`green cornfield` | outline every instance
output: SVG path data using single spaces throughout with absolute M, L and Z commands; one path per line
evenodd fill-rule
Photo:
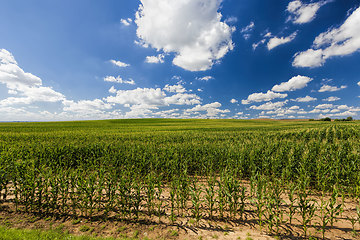
M 22 123 L 0 123 L 0 205 L 12 205 L 15 211 L 45 215 L 56 215 L 73 217 L 138 220 L 147 218 L 160 222 L 179 223 L 179 218 L 190 218 L 193 225 L 200 226 L 203 220 L 224 221 L 232 220 L 240 223 L 251 219 L 256 222 L 258 228 L 278 236 L 284 234 L 282 226 L 299 225 L 305 238 L 309 235 L 309 227 L 316 224 L 323 237 L 339 221 L 350 221 L 355 235 L 360 227 L 360 205 L 344 216 L 340 217 L 346 209 L 345 198 L 358 203 L 360 196 L 360 122 L 275 121 L 263 120 L 190 120 L 140 119 L 72 122 Z

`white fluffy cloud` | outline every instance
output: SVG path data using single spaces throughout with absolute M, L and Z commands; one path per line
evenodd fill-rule
M 259 110 L 272 110 L 280 108 L 281 108 L 289 101 L 282 101 L 284 102 L 279 102 L 271 103 L 273 102 L 268 102 L 259 106 L 251 106 L 250 109 Z
M 226 23 L 221 21 L 222 15 L 218 11 L 222 0 L 180 0 L 176 1 L 168 0 L 155 1 L 151 0 L 142 0 L 136 15 L 137 35 L 141 42 L 159 50 L 166 52 L 174 52 L 176 55 L 173 61 L 174 64 L 184 69 L 191 71 L 204 71 L 210 69 L 215 63 L 226 55 L 228 51 L 233 50 L 232 34 L 235 28 L 230 26 Z
M 335 56 L 343 56 L 351 54 L 359 50 L 360 48 L 360 6 L 352 13 L 340 27 L 336 28 L 331 28 L 326 32 L 322 33 L 314 39 L 313 48 L 306 51 L 297 53 L 294 57 L 293 66 L 300 67 L 318 67 L 323 65 L 326 61 L 328 59 Z
M 344 85 L 339 87 L 327 85 L 323 85 L 319 90 L 319 92 L 333 92 L 343 90 L 341 89 L 345 89 L 348 87 Z
M 230 102 L 231 103 L 233 104 L 238 103 L 238 100 L 235 99 L 231 99 Z
M 111 103 L 115 103 L 125 105 L 125 104 L 134 105 L 163 105 L 163 100 L 166 96 L 166 94 L 159 88 L 154 89 L 152 88 L 136 88 L 138 89 L 130 90 L 121 90 L 117 91 L 116 96 L 110 96 L 106 98 L 107 102 Z
M 9 94 L 16 95 L 16 97 L 10 97 L 6 99 L 1 100 L 0 103 L 1 106 L 7 106 L 15 104 L 30 104 L 36 102 L 57 102 L 65 100 L 64 95 L 54 90 L 50 87 L 46 87 L 42 86 L 42 80 L 38 77 L 30 73 L 24 72 L 24 70 L 19 67 L 15 59 L 11 53 L 4 49 L 0 49 L 0 83 L 5 84 L 8 89 Z
M 163 89 L 166 91 L 174 93 L 182 93 L 186 92 L 186 89 L 180 84 L 175 85 L 171 85 L 167 84 Z
M 316 17 L 316 14 L 320 8 L 320 7 L 332 1 L 320 1 L 313 3 L 306 4 L 301 2 L 300 0 L 297 0 L 290 2 L 287 7 L 287 10 L 290 14 L 290 18 L 289 16 L 288 21 L 290 21 L 294 23 L 295 24 L 302 24 L 310 22 Z
M 205 77 L 196 78 L 196 80 L 203 81 L 207 81 L 212 80 L 215 78 L 211 76 L 203 76 Z
M 163 54 L 159 54 L 156 56 L 147 56 L 145 60 L 145 62 L 150 63 L 155 63 L 153 64 L 160 63 L 164 63 L 164 59 L 165 55 Z
M 359 86 L 360 86 L 360 81 L 356 84 Z
M 332 102 L 340 100 L 341 98 L 336 97 L 332 96 L 330 97 L 329 97 L 325 99 L 323 99 L 323 101 Z
M 248 96 L 249 97 L 245 100 L 242 100 L 242 104 L 249 104 L 253 102 L 257 102 L 270 101 L 277 98 L 285 98 L 289 95 L 287 94 L 276 93 L 274 92 L 269 90 L 267 93 L 254 93 Z
M 120 61 L 114 60 L 110 60 L 110 62 L 114 65 L 118 67 L 128 67 L 131 65 Z
M 64 111 L 79 113 L 79 112 L 84 113 L 98 113 L 103 111 L 104 110 L 108 110 L 112 108 L 112 104 L 105 103 L 101 100 L 100 99 L 96 99 L 94 100 L 82 100 L 77 102 L 71 101 L 67 101 L 67 100 L 63 102 L 64 106 Z
M 207 112 L 206 116 L 209 117 L 215 117 L 219 114 L 229 113 L 231 111 L 227 109 L 223 110 L 219 109 L 222 105 L 221 103 L 217 102 L 213 102 L 213 103 L 202 105 L 198 105 L 193 108 L 185 110 L 187 111 L 185 112 L 202 112 L 206 111 Z
M 107 82 L 112 82 L 116 83 L 125 84 L 135 85 L 135 83 L 133 79 L 125 80 L 122 79 L 121 76 L 116 77 L 112 76 L 108 76 L 104 78 L 104 81 Z
M 305 96 L 307 97 L 301 97 L 294 99 L 292 99 L 292 101 L 301 102 L 307 102 L 316 101 L 317 99 L 318 98 L 314 98 L 310 96 Z
M 327 109 L 332 108 L 335 106 L 332 104 L 322 104 L 318 105 L 314 108 L 317 109 Z
M 296 38 L 297 34 L 297 32 L 295 32 L 290 35 L 286 37 L 272 37 L 267 44 L 268 51 L 269 50 L 271 50 L 276 47 L 280 45 L 288 43 L 292 41 Z M 256 45 L 255 49 L 257 47 Z
M 120 21 L 123 25 L 128 26 L 132 23 L 133 20 L 130 18 L 126 18 L 128 19 L 121 19 Z
M 130 106 L 139 105 L 143 109 L 148 109 L 151 107 L 156 107 L 174 105 L 191 105 L 200 104 L 200 98 L 196 94 L 192 94 L 184 93 L 182 88 L 178 86 L 171 86 L 167 85 L 164 89 L 169 92 L 177 94 L 168 96 L 162 89 L 158 88 L 139 88 L 132 90 L 119 90 L 116 92 L 116 96 L 110 96 L 106 98 L 106 102 Z
M 304 88 L 306 87 L 308 83 L 312 81 L 314 79 L 304 76 L 303 76 L 297 75 L 299 76 L 292 77 L 288 82 L 284 82 L 278 85 L 275 85 L 272 89 L 272 91 L 276 92 L 280 92 L 293 91 Z

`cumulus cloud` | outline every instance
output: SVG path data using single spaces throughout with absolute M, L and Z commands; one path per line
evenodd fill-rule
M 359 86 L 360 86 L 360 81 L 356 84 Z
M 336 97 L 332 96 L 330 97 L 329 97 L 325 99 L 322 100 L 324 101 L 331 102 L 341 100 L 341 98 Z
M 121 19 L 120 22 L 125 26 L 129 26 L 132 22 L 133 20 L 130 18 L 126 18 L 128 19 Z
M 318 105 L 314 108 L 317 109 L 325 109 L 332 108 L 335 106 L 332 104 L 322 104 Z
M 79 113 L 79 112 L 84 113 L 99 113 L 103 111 L 104 110 L 108 110 L 112 108 L 112 104 L 105 103 L 101 100 L 100 99 L 97 99 L 93 100 L 81 100 L 77 102 L 67 100 L 63 102 L 64 106 L 63 110 L 65 111 Z
M 4 49 L 0 49 L 0 83 L 5 84 L 8 89 L 8 92 L 13 95 L 15 95 L 18 97 L 10 97 L 6 99 L 0 101 L 0 106 L 7 106 L 15 104 L 30 104 L 36 102 L 57 102 L 65 100 L 65 96 L 49 87 L 42 86 L 42 80 L 38 77 L 30 73 L 25 72 L 24 70 L 19 67 L 14 57 L 11 53 Z
M 312 81 L 314 79 L 304 76 L 303 76 L 297 75 L 299 76 L 292 77 L 288 82 L 284 82 L 278 85 L 275 85 L 272 89 L 272 91 L 276 92 L 280 92 L 293 91 L 301 89 L 306 87 L 308 83 Z
M 301 97 L 294 99 L 292 99 L 292 101 L 301 102 L 307 102 L 316 101 L 317 99 L 318 98 L 314 98 L 310 96 L 305 96 L 307 97 Z
M 163 105 L 163 100 L 166 96 L 166 94 L 159 88 L 154 89 L 152 88 L 136 88 L 138 89 L 130 90 L 121 90 L 117 91 L 116 96 L 110 96 L 106 98 L 107 102 L 111 103 L 115 103 L 125 105 L 125 104 L 136 105 L 145 105 L 143 104 L 152 105 Z
M 295 32 L 290 35 L 286 37 L 275 37 L 271 38 L 267 44 L 267 47 L 269 51 L 276 47 L 277 47 L 284 44 L 288 43 L 292 41 L 296 38 L 297 34 L 297 32 Z M 257 47 L 256 45 L 255 49 Z
M 343 56 L 351 54 L 359 50 L 360 48 L 360 6 L 350 15 L 340 27 L 336 28 L 331 28 L 326 32 L 322 33 L 314 39 L 313 47 L 303 52 L 296 53 L 294 57 L 293 66 L 298 67 L 318 67 L 324 65 L 327 59 L 337 56 Z
M 193 108 L 185 110 L 187 112 L 201 112 L 205 111 L 207 112 L 206 116 L 209 117 L 215 117 L 219 114 L 229 113 L 231 111 L 227 109 L 221 110 L 222 109 L 218 109 L 223 105 L 221 103 L 217 102 L 213 102 L 213 103 L 202 105 L 197 105 Z
M 313 3 L 306 4 L 301 2 L 300 0 L 297 0 L 290 2 L 287 7 L 287 10 L 290 14 L 288 21 L 290 21 L 294 23 L 295 24 L 302 24 L 310 22 L 316 17 L 316 14 L 321 7 L 328 3 L 332 1 L 333 0 L 327 1 L 320 1 Z
M 283 102 L 278 102 L 272 103 L 274 102 L 268 102 L 259 106 L 251 106 L 250 109 L 259 110 L 272 110 L 280 108 L 281 108 L 289 101 L 281 101 Z
M 254 93 L 248 96 L 249 97 L 245 100 L 242 100 L 242 104 L 249 104 L 253 102 L 257 102 L 270 101 L 277 98 L 285 98 L 289 95 L 287 94 L 276 93 L 274 92 L 269 90 L 267 93 Z
M 155 63 L 153 64 L 160 63 L 164 63 L 164 59 L 165 55 L 163 54 L 159 54 L 156 56 L 147 56 L 145 60 L 145 62 L 150 63 Z
M 238 103 L 238 100 L 235 99 L 231 99 L 230 102 L 231 103 L 233 104 Z
M 110 60 L 110 62 L 114 65 L 118 67 L 128 67 L 131 65 L 123 62 L 114 60 Z
M 148 106 L 145 108 L 149 109 L 149 107 L 156 107 L 172 105 L 191 105 L 200 104 L 200 98 L 196 94 L 192 94 L 184 93 L 185 90 L 178 86 L 170 86 L 168 85 L 163 88 L 172 93 L 177 93 L 170 96 L 165 93 L 161 88 L 139 88 L 131 90 L 119 90 L 116 92 L 116 96 L 109 96 L 105 99 L 108 103 L 112 103 L 131 106 L 135 105 Z M 143 109 L 146 107 L 142 107 Z
M 225 56 L 234 46 L 232 40 L 232 34 L 236 28 L 230 26 L 226 23 L 221 21 L 222 15 L 218 12 L 220 8 L 221 0 L 195 0 L 191 1 L 187 0 L 180 0 L 176 1 L 168 0 L 157 1 L 147 0 L 142 0 L 136 15 L 137 35 L 142 44 L 146 44 L 156 49 L 166 52 L 174 52 L 176 55 L 173 60 L 173 64 L 189 71 L 204 71 L 212 68 L 213 64 L 217 62 Z
M 211 76 L 203 76 L 205 77 L 197 78 L 195 79 L 201 81 L 207 81 L 212 80 L 215 78 Z
M 319 90 L 318 92 L 332 92 L 339 91 L 343 89 L 345 89 L 348 87 L 344 85 L 339 87 L 327 85 L 323 85 Z
M 107 82 L 112 82 L 116 83 L 125 84 L 135 85 L 135 81 L 133 79 L 125 80 L 122 79 L 121 76 L 116 77 L 112 76 L 108 76 L 104 78 L 104 81 Z
M 186 92 L 186 89 L 180 84 L 175 85 L 171 85 L 167 84 L 163 89 L 166 91 L 176 93 L 182 93 Z

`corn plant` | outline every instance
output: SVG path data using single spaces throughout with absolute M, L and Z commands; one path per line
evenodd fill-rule
M 196 178 L 192 180 L 192 184 L 190 188 L 190 194 L 192 205 L 191 212 L 192 210 L 192 217 L 195 219 L 197 226 L 202 217 L 201 210 L 202 205 L 202 201 L 200 197 L 202 192 L 202 190 L 200 186 L 197 186 L 197 183 Z
M 226 194 L 224 185 L 221 180 L 217 180 L 217 184 L 218 188 L 217 191 L 218 205 L 219 216 L 222 220 L 224 218 L 224 214 L 226 205 Z
M 316 207 L 314 201 L 311 199 L 309 199 L 309 193 L 306 191 L 308 190 L 304 190 L 299 192 L 298 197 L 299 212 L 301 216 L 301 224 L 305 239 L 307 236 L 308 226 L 311 222 L 314 216 L 316 209 Z
M 134 187 L 133 200 L 133 212 L 135 216 L 135 219 L 137 219 L 139 218 L 140 208 L 142 200 L 142 196 L 141 194 L 143 187 L 142 182 L 138 179 L 136 179 L 133 186 Z
M 240 219 L 243 220 L 244 220 L 245 210 L 247 196 L 246 195 L 246 187 L 244 186 L 243 185 L 240 189 L 240 200 L 239 209 Z
M 154 205 L 155 205 L 154 201 L 156 196 L 155 195 L 155 176 L 152 172 L 151 174 L 148 174 L 146 178 L 146 186 L 145 188 L 146 192 L 147 210 L 150 218 L 154 211 Z
M 319 218 L 320 222 L 321 223 L 319 223 L 322 235 L 322 239 L 325 239 L 325 234 L 327 226 L 330 220 L 329 211 L 329 205 L 330 203 L 324 199 L 324 195 L 321 199 L 319 208 L 320 212 L 317 216 Z
M 163 192 L 162 181 L 161 179 L 158 179 L 156 183 L 156 194 L 155 192 L 156 198 L 156 214 L 158 218 L 158 222 L 161 223 L 161 216 L 163 215 L 164 211 L 162 208 L 163 208 L 163 204 L 162 193 Z
M 290 226 L 292 223 L 292 221 L 297 209 L 296 203 L 297 199 L 296 195 L 295 194 L 297 190 L 297 186 L 294 182 L 290 183 L 288 193 L 288 198 L 290 202 L 288 208 L 288 214 Z
M 176 220 L 177 217 L 175 213 L 176 203 L 176 198 L 177 186 L 174 180 L 170 184 L 170 213 L 169 218 L 172 224 L 174 224 Z
M 204 185 L 205 193 L 205 205 L 207 206 L 209 218 L 211 219 L 213 218 L 213 214 L 215 210 L 215 202 L 216 204 L 215 195 L 215 191 L 216 181 L 215 177 L 211 176 L 210 175 L 207 179 L 207 183 L 205 187 Z
M 328 210 L 329 221 L 332 228 L 333 226 L 333 224 L 337 221 L 336 217 L 340 215 L 342 210 L 342 204 L 337 204 L 337 200 L 339 193 L 338 188 L 334 186 L 328 206 Z
M 266 203 L 265 200 L 266 186 L 266 182 L 267 180 L 261 175 L 259 175 L 258 177 L 257 175 L 256 182 L 255 199 L 253 199 L 254 205 L 255 203 L 256 210 L 255 210 L 257 218 L 258 225 L 259 225 L 261 231 L 264 221 L 264 213 L 265 209 L 264 208 Z

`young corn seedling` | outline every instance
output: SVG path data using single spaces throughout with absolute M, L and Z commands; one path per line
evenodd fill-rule
M 244 220 L 246 201 L 246 187 L 242 186 L 240 189 L 240 201 L 239 208 L 240 220 Z
M 272 197 L 274 204 L 274 209 L 275 225 L 276 229 L 275 232 L 277 236 L 279 235 L 280 227 L 283 223 L 283 215 L 284 213 L 282 209 L 282 203 L 283 201 L 281 196 L 283 192 L 283 187 L 280 181 L 275 179 L 275 181 L 272 185 Z
M 205 202 L 208 209 L 209 217 L 211 220 L 213 217 L 213 213 L 215 209 L 215 202 L 216 204 L 215 195 L 215 189 L 216 181 L 215 177 L 209 176 L 207 180 L 207 185 L 205 188 Z
M 238 180 L 230 175 L 226 177 L 226 182 L 225 180 L 226 192 L 227 200 L 229 208 L 230 216 L 234 218 L 236 215 L 238 207 L 240 196 L 240 184 Z
M 255 204 L 256 209 L 255 211 L 257 216 L 257 220 L 261 231 L 264 221 L 264 208 L 266 203 L 265 201 L 266 183 L 266 179 L 262 176 L 258 176 L 256 180 L 256 186 L 255 199 L 253 200 Z
M 201 193 L 202 193 L 202 189 L 196 185 L 196 179 L 193 179 L 192 185 L 190 188 L 190 193 L 192 205 L 192 210 L 191 208 L 193 218 L 195 219 L 197 227 L 199 225 L 199 221 L 200 221 L 202 217 L 201 213 L 202 201 L 200 197 Z
M 134 187 L 134 191 L 133 198 L 134 196 L 133 207 L 133 211 L 135 215 L 136 220 L 137 219 L 139 218 L 140 208 L 142 200 L 142 196 L 141 193 L 143 186 L 142 187 L 142 182 L 139 180 L 135 180 Z
M 176 197 L 177 187 L 175 181 L 173 181 L 169 184 L 171 184 L 170 189 L 170 214 L 169 218 L 171 222 L 171 224 L 174 224 L 176 220 L 175 207 L 176 209 Z
M 116 200 L 116 192 L 118 181 L 118 177 L 114 174 L 116 173 L 111 172 L 106 175 L 106 185 L 105 198 L 104 213 L 104 217 L 107 218 L 110 212 L 113 211 L 114 211 L 114 207 Z
M 358 236 L 357 235 L 356 228 L 357 221 L 357 217 L 352 217 L 348 216 L 345 218 L 349 221 L 350 221 L 352 228 L 352 232 L 354 237 Z
M 222 180 L 218 181 L 217 182 L 218 187 L 217 192 L 218 202 L 219 216 L 222 220 L 224 217 L 224 213 L 226 205 L 226 194 L 224 184 L 223 185 Z
M 289 189 L 287 194 L 290 202 L 288 208 L 288 214 L 290 226 L 292 223 L 292 221 L 297 209 L 296 203 L 297 199 L 295 194 L 297 190 L 297 185 L 294 183 L 290 183 Z
M 180 207 L 183 215 L 183 211 L 186 210 L 186 205 L 189 198 L 190 192 L 189 194 L 190 188 L 190 183 L 188 178 L 185 171 L 185 173 L 182 174 L 179 179 L 178 192 Z
M 158 222 L 161 223 L 161 215 L 162 217 L 164 210 L 163 212 L 162 205 L 163 207 L 162 191 L 163 193 L 162 183 L 161 179 L 159 179 L 156 184 L 156 188 L 157 190 L 155 194 L 156 194 L 156 206 L 157 210 L 156 213 L 158 218 Z
M 266 219 L 268 230 L 271 233 L 273 233 L 275 222 L 275 203 L 271 191 L 270 191 L 265 195 L 267 195 L 265 198 L 265 205 L 264 218 Z
M 298 200 L 299 210 L 300 213 L 302 218 L 301 217 L 302 222 L 301 222 L 303 233 L 304 231 L 304 237 L 306 238 L 307 236 L 308 226 L 311 222 L 314 216 L 316 209 L 316 207 L 314 201 L 308 198 L 309 197 L 308 194 L 307 190 L 302 190 L 304 191 L 300 191 Z
M 337 221 L 336 217 L 340 215 L 342 210 L 342 204 L 337 204 L 337 199 L 339 195 L 339 192 L 337 187 L 334 187 L 333 190 L 329 203 L 328 208 L 328 214 L 331 227 L 333 228 L 334 223 Z
M 320 210 L 319 214 L 316 216 L 319 218 L 320 222 L 320 228 L 322 235 L 322 239 L 325 239 L 325 234 L 327 226 L 330 220 L 329 215 L 329 202 L 326 201 L 323 196 L 320 202 L 320 207 L 319 205 Z
M 59 175 L 61 176 L 59 177 L 62 178 L 57 180 L 60 182 L 59 187 L 59 192 L 61 201 L 59 210 L 61 214 L 66 214 L 66 213 L 68 209 L 68 204 L 69 188 L 70 182 L 69 184 L 69 179 L 70 179 L 67 171 L 63 173 Z
M 70 191 L 69 195 L 71 204 L 71 208 L 73 216 L 76 217 L 77 217 L 78 198 L 77 193 L 78 188 L 77 187 L 77 180 L 78 176 L 76 171 L 70 173 Z
M 146 203 L 148 213 L 150 217 L 151 217 L 154 211 L 154 201 L 156 196 L 155 195 L 155 176 L 152 172 L 151 174 L 148 174 L 146 180 L 146 195 L 147 205 Z

